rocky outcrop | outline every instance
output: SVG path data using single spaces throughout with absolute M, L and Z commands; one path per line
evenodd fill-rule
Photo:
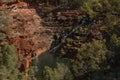
M 31 62 L 31 59 L 32 61 L 33 57 L 37 57 L 42 53 L 48 50 L 52 41 L 52 35 L 51 31 L 46 29 L 41 23 L 41 19 L 42 20 L 40 16 L 39 16 L 34 8 L 30 8 L 29 10 L 27 3 L 23 2 L 18 2 L 20 3 L 14 4 L 7 6 L 7 8 L 9 12 L 8 16 L 9 16 L 13 17 L 10 19 L 11 25 L 12 23 L 11 27 L 13 31 L 11 32 L 10 33 L 8 37 L 7 38 L 7 42 L 8 40 L 9 44 L 11 44 L 15 45 L 17 48 L 17 52 L 21 65 L 19 69 L 21 71 L 23 71 L 27 73 L 27 71 Z M 22 56 L 22 58 L 19 57 Z
M 19 0 L 0 0 L 0 5 L 5 4 L 11 4 L 17 2 Z

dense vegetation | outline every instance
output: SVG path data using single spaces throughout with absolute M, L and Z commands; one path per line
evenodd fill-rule
M 29 70 L 28 76 L 28 80 L 120 80 L 120 61 L 119 63 L 120 57 L 120 4 L 120 0 L 68 0 L 67 5 L 71 7 L 71 9 L 75 9 L 87 12 L 90 16 L 90 22 L 93 18 L 97 18 L 99 17 L 97 24 L 93 25 L 89 24 L 90 25 L 87 24 L 83 26 L 69 37 L 62 45 L 60 49 L 55 53 L 54 53 L 57 58 L 55 62 L 54 66 L 44 66 L 44 68 L 41 73 L 38 65 L 35 64 L 40 63 L 35 60 L 33 61 Z M 23 77 L 23 73 L 18 72 L 18 65 L 19 65 L 18 61 L 18 57 L 16 54 L 16 47 L 8 43 L 7 43 L 6 39 L 9 35 L 2 30 L 5 30 L 5 32 L 10 32 L 11 29 L 8 27 L 10 26 L 8 16 L 7 16 L 5 11 L 0 11 L 0 62 L 0 80 L 18 80 Z M 53 44 L 59 44 L 55 37 Z M 100 35 L 94 36 L 94 32 L 96 35 L 99 31 Z M 68 31 L 73 27 L 69 27 L 71 28 L 65 31 Z M 61 33 L 60 35 L 64 36 L 65 35 Z M 77 16 L 79 17 L 77 18 L 81 17 L 83 16 Z M 61 38 L 60 42 L 63 39 Z M 49 0 L 48 3 L 46 0 L 47 4 L 48 4 Z
M 120 67 L 119 69 L 120 62 L 119 64 L 120 56 L 119 50 L 120 48 L 120 21 L 119 17 L 120 15 L 119 13 L 120 9 L 119 0 L 83 0 L 85 1 L 79 0 L 73 0 L 75 1 L 71 1 L 69 4 L 72 8 L 79 9 L 85 11 L 89 14 L 91 19 L 96 17 L 101 16 L 103 21 L 99 22 L 95 25 L 86 25 L 82 27 L 78 30 L 71 36 L 69 37 L 65 43 L 63 43 L 62 47 L 55 53 L 57 57 L 61 57 L 61 58 L 66 60 L 70 62 L 70 64 L 71 65 L 67 66 L 71 73 L 72 74 L 67 73 L 66 72 L 57 75 L 62 76 L 60 75 L 67 75 L 65 76 L 61 77 L 64 79 L 62 79 L 59 77 L 57 77 L 57 80 L 66 80 L 70 80 L 70 79 L 74 80 L 119 80 L 120 78 Z M 42 76 L 46 77 L 45 80 L 56 80 L 54 77 L 58 74 L 54 71 L 62 67 L 58 66 L 55 68 L 50 67 L 46 68 L 45 66 L 45 72 L 46 74 Z M 95 32 L 95 31 L 99 32 L 102 34 L 97 36 L 100 37 L 102 36 L 102 38 L 96 38 L 88 36 L 89 35 L 93 32 Z M 54 42 L 55 44 L 57 43 L 56 38 Z M 69 79 L 68 79 L 67 78 L 67 76 L 69 74 Z M 67 63 L 63 63 L 64 65 Z M 70 30 L 69 28 L 68 32 Z M 65 36 L 62 34 L 61 34 L 61 35 Z M 63 69 L 65 69 L 64 66 Z
M 8 33 L 11 32 L 10 28 L 9 17 L 6 15 L 7 11 L 5 10 L 1 11 L 0 12 L 0 80 L 17 80 L 18 78 L 22 78 L 22 72 L 21 74 L 18 70 L 18 65 L 19 65 L 18 61 L 18 57 L 16 53 L 16 48 L 15 46 L 8 43 L 7 41 Z

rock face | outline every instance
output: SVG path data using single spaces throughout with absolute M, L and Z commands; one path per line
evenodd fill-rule
M 31 8 L 31 9 L 28 8 L 27 3 L 22 2 L 15 4 L 14 4 L 10 6 L 8 6 L 8 10 L 9 8 L 10 10 L 9 16 L 13 17 L 11 19 L 12 26 L 10 27 L 15 31 L 13 32 L 8 36 L 8 40 L 10 44 L 13 44 L 17 46 L 17 51 L 18 55 L 22 55 L 23 57 L 22 61 L 20 58 L 21 65 L 19 69 L 21 70 L 19 71 L 24 71 L 26 72 L 28 68 L 31 61 L 32 57 L 38 56 L 42 53 L 49 49 L 50 45 L 52 41 L 52 35 L 51 31 L 46 29 L 45 27 L 41 25 L 41 18 L 38 14 L 37 16 L 36 10 Z M 24 69 L 23 67 L 24 65 Z
M 19 0 L 0 0 L 0 3 L 3 4 L 3 3 L 6 4 L 16 2 Z

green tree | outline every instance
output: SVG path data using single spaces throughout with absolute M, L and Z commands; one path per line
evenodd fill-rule
M 62 63 L 58 63 L 56 68 L 53 69 L 47 66 L 45 68 L 43 76 L 44 74 L 44 78 L 42 79 L 47 80 L 73 80 L 73 77 L 69 69 L 66 65 Z
M 7 10 L 2 10 L 4 11 L 0 11 L 0 80 L 16 80 L 20 79 L 20 75 L 22 78 L 23 74 L 18 71 L 18 63 L 19 65 L 18 60 L 18 56 L 16 52 L 16 47 L 14 45 L 10 45 L 7 41 L 7 36 L 10 35 L 6 32 L 9 31 L 10 27 L 10 25 L 9 18 L 7 14 Z
M 101 64 L 103 64 L 104 61 L 105 63 L 107 52 L 107 50 L 104 44 L 104 42 L 100 41 L 96 41 L 96 40 L 90 43 L 87 43 L 81 46 L 82 47 L 78 49 L 78 54 L 77 52 L 76 59 L 74 60 L 72 60 L 73 66 L 72 67 L 75 75 L 78 77 L 85 74 L 86 73 L 88 73 L 94 71 L 99 70 L 103 68 Z
M 0 79 L 3 80 L 7 79 L 8 80 L 15 80 L 13 79 L 17 80 L 18 78 L 19 73 L 17 65 L 18 65 L 18 58 L 16 52 L 16 48 L 12 45 L 10 45 L 6 43 L 4 43 L 0 48 L 0 59 L 1 57 L 0 62 Z

